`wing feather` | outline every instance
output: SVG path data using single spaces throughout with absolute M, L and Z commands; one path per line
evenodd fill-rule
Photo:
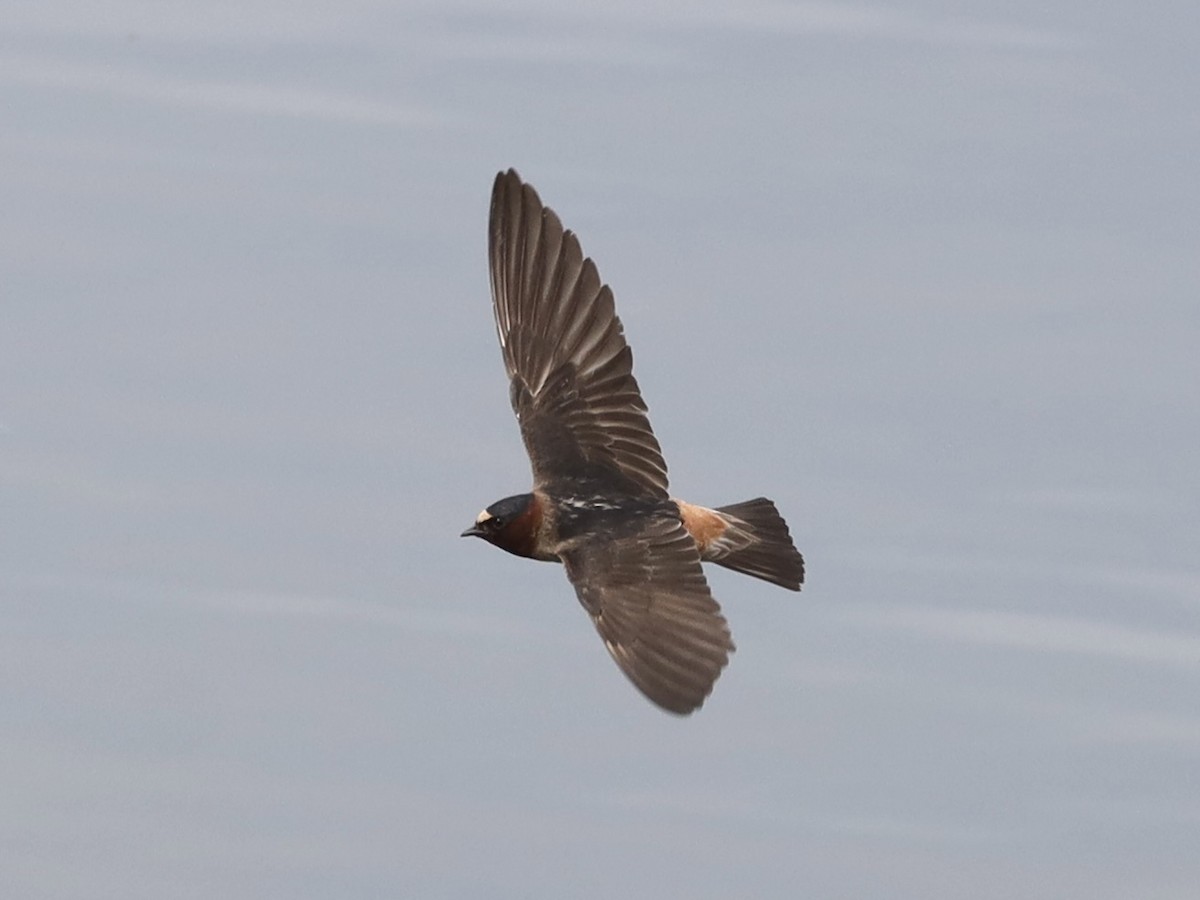
M 654 703 L 672 712 L 685 715 L 696 710 L 710 693 L 734 648 L 726 621 L 708 587 L 694 542 L 677 518 L 663 515 L 647 517 L 638 529 L 628 535 L 585 541 L 561 553 L 567 573 L 612 657 L 630 680 Z
M 493 191 L 489 232 L 489 256 L 496 325 L 511 386 L 511 397 L 538 486 L 558 480 L 602 482 L 628 493 L 667 497 L 666 466 L 646 413 L 647 409 L 632 373 L 632 356 L 615 310 L 611 290 L 603 284 L 592 260 L 584 257 L 578 240 L 541 201 L 535 190 L 511 170 L 498 174 Z

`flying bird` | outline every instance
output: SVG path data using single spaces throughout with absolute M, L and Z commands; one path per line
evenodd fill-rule
M 575 236 L 512 169 L 496 175 L 490 206 L 489 261 L 495 320 L 510 387 L 510 398 L 532 466 L 533 490 L 503 499 L 487 507 L 462 536 L 475 536 L 518 556 L 560 563 L 618 667 L 649 700 L 668 711 L 685 716 L 702 706 L 734 649 L 728 625 L 709 589 L 700 561 L 708 561 L 799 592 L 804 579 L 804 563 L 775 504 L 764 497 L 712 509 L 670 497 L 666 466 L 632 370 L 632 356 L 610 292 Z

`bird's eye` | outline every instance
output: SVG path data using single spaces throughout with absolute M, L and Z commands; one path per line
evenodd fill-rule
M 488 523 L 491 528 L 495 529 L 499 529 L 505 527 L 505 520 L 499 517 L 493 517 L 489 523 Z

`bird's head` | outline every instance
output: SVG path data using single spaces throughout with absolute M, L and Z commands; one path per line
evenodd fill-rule
M 530 557 L 535 555 L 536 540 L 541 518 L 539 504 L 532 492 L 504 498 L 480 512 L 474 524 L 463 532 L 461 536 L 475 536 L 518 556 Z

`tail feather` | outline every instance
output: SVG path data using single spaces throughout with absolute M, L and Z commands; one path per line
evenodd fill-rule
M 728 524 L 728 529 L 708 546 L 704 558 L 724 567 L 768 581 L 791 590 L 800 591 L 805 574 L 803 557 L 795 547 L 786 523 L 771 500 L 761 497 L 755 499 L 714 509 Z

